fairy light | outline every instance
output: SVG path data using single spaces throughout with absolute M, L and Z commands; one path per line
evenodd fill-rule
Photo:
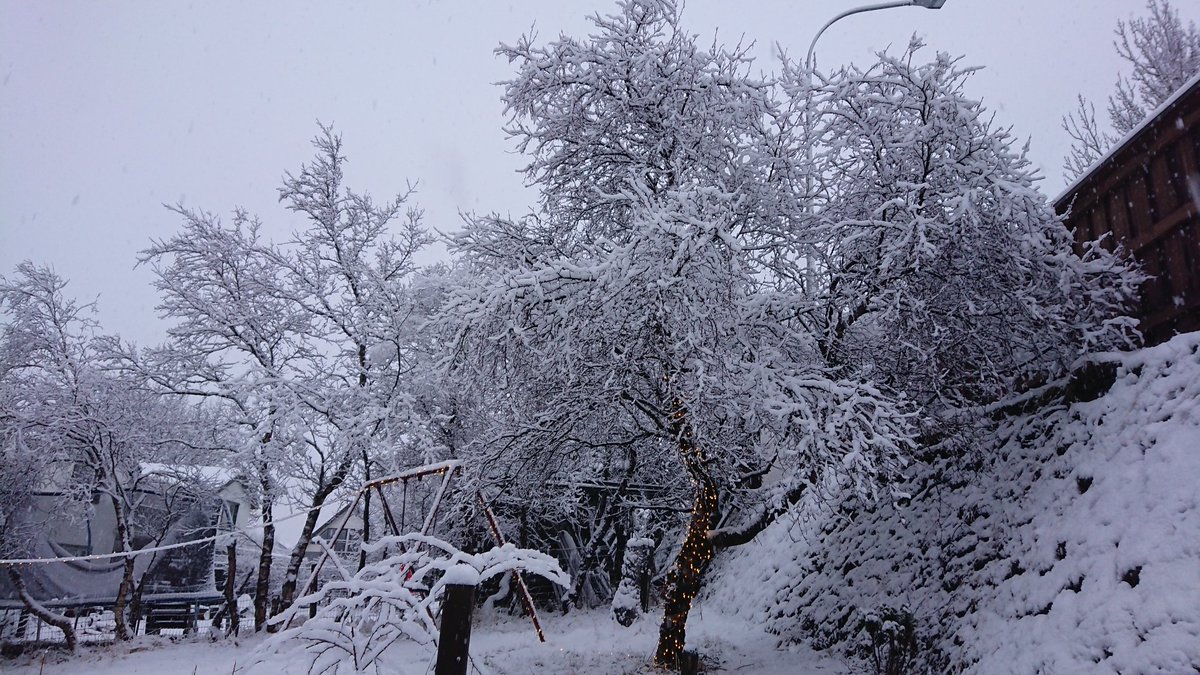
M 668 611 L 675 610 L 663 619 L 668 639 L 654 659 L 662 666 L 675 667 L 684 649 L 686 620 L 698 591 L 704 571 L 714 555 L 714 547 L 708 536 L 709 525 L 718 505 L 718 493 L 711 480 L 702 473 L 706 459 L 700 447 L 694 442 L 692 430 L 686 419 L 686 412 L 681 400 L 676 399 L 671 418 L 678 431 L 679 445 L 695 494 L 692 515 L 675 567 L 668 575 L 668 586 L 677 597 L 680 607 L 668 607 Z

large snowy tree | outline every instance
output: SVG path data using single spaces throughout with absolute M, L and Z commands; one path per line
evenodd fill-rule
M 830 364 L 905 393 L 919 409 L 925 430 L 1011 395 L 1021 388 L 1063 376 L 1085 353 L 1127 346 L 1135 341 L 1134 321 L 1122 314 L 1140 279 L 1119 257 L 1095 245 L 1076 256 L 1072 236 L 1035 185 L 1036 177 L 1022 147 L 963 91 L 971 70 L 944 53 L 927 63 L 918 60 L 921 43 L 915 40 L 901 56 L 882 55 L 871 69 L 845 68 L 824 79 L 812 98 L 821 150 L 816 156 L 821 188 L 804 220 L 815 242 L 815 299 L 820 308 L 805 318 Z M 803 91 L 808 75 L 791 69 L 791 91 Z
M 35 489 L 54 489 L 60 493 L 59 516 L 82 519 L 99 498 L 111 506 L 115 526 L 114 552 L 129 552 L 163 540 L 194 502 L 194 494 L 183 495 L 188 487 L 178 483 L 170 489 L 160 492 L 153 476 L 144 469 L 146 462 L 197 462 L 189 411 L 166 403 L 137 378 L 115 371 L 108 351 L 112 339 L 102 335 L 92 315 L 92 304 L 77 302 L 66 294 L 67 282 L 49 268 L 24 261 L 11 278 L 0 277 L 0 312 L 7 317 L 0 330 L 0 418 L 6 459 L 26 461 L 19 475 Z M 135 575 L 135 556 L 124 557 L 121 580 L 115 594 L 116 638 L 129 639 L 131 622 L 143 579 Z M 10 499 L 27 494 L 23 490 Z
M 413 301 L 405 286 L 414 266 L 413 255 L 430 240 L 420 225 L 420 212 L 408 206 L 411 188 L 382 204 L 344 187 L 341 138 L 324 126 L 314 141 L 316 159 L 285 178 L 279 200 L 304 219 L 288 241 L 273 244 L 260 235 L 261 223 L 239 209 L 229 225 L 210 213 L 175 207 L 184 222 L 183 231 L 148 248 L 143 257 L 156 271 L 164 316 L 174 320 L 167 346 L 141 355 L 130 355 L 127 361 L 172 393 L 223 400 L 238 418 L 242 468 L 258 481 L 264 528 L 256 595 L 256 622 L 265 626 L 274 530 L 271 516 L 278 500 L 298 498 L 308 513 L 283 578 L 279 609 L 288 607 L 296 595 L 300 567 L 322 504 L 349 481 L 370 478 L 398 434 L 415 435 L 406 378 L 411 367 Z
M 701 49 L 679 25 L 674 3 L 628 0 L 611 16 L 594 16 L 595 33 L 585 41 L 564 37 L 542 48 L 529 38 L 499 51 L 517 63 L 517 76 L 506 84 L 505 99 L 513 119 L 509 130 L 532 159 L 525 173 L 542 190 L 539 212 L 516 221 L 493 217 L 476 219 L 456 238 L 456 249 L 474 264 L 480 280 L 451 300 L 450 322 L 457 326 L 454 365 L 461 376 L 482 378 L 516 404 L 503 451 L 550 468 L 565 482 L 588 475 L 606 461 L 633 465 L 635 449 L 669 450 L 670 460 L 691 483 L 693 499 L 689 525 L 671 571 L 656 661 L 673 667 L 683 648 L 686 617 L 716 546 L 745 542 L 805 486 L 833 472 L 867 491 L 898 464 L 908 441 L 905 407 L 880 386 L 839 377 L 798 318 L 813 307 L 794 285 L 771 272 L 772 253 L 792 238 L 791 168 L 770 120 L 778 113 L 770 95 L 771 84 L 749 76 L 750 61 L 741 50 Z M 749 511 L 741 527 L 713 529 L 734 493 Z M 780 477 L 765 490 L 749 490 L 770 467 Z

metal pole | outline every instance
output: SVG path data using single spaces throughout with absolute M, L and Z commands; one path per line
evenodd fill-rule
M 816 34 L 811 42 L 807 52 L 805 64 L 810 74 L 810 85 L 811 81 L 812 61 L 815 47 L 818 40 L 825 31 L 836 22 L 851 15 L 873 11 L 908 6 L 925 6 L 913 0 L 894 0 L 896 1 L 863 6 L 847 10 L 837 15 L 827 22 Z
M 525 609 L 529 614 L 540 642 L 546 641 L 532 598 L 519 570 L 513 569 L 511 573 L 517 585 L 519 596 Z M 483 510 L 493 535 L 498 545 L 502 546 L 506 543 L 493 512 L 483 498 L 481 490 L 476 492 L 477 499 Z

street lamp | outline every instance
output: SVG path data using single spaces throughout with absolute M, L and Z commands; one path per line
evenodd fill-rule
M 885 9 L 910 6 L 921 7 L 928 9 L 939 9 L 945 4 L 946 0 L 895 0 L 895 1 L 863 6 L 847 10 L 837 15 L 830 20 L 817 32 L 809 46 L 805 62 L 811 74 L 813 53 L 818 40 L 829 27 L 840 19 L 856 14 Z

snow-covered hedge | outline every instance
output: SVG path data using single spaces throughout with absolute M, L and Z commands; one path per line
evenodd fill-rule
M 813 499 L 806 502 L 791 522 L 778 523 L 753 542 L 720 560 L 708 600 L 766 624 L 783 638 L 856 653 L 869 660 L 881 642 L 907 661 L 902 672 L 1055 673 L 1178 673 L 1200 668 L 1200 365 L 1200 335 L 1192 333 L 1152 349 L 1111 357 L 1118 367 L 1115 385 L 1098 400 L 1043 410 L 1003 422 L 995 438 L 980 445 L 982 461 L 972 467 L 947 461 L 919 466 L 913 476 L 912 503 L 854 510 Z M 905 640 L 904 622 L 911 622 L 915 632 Z

